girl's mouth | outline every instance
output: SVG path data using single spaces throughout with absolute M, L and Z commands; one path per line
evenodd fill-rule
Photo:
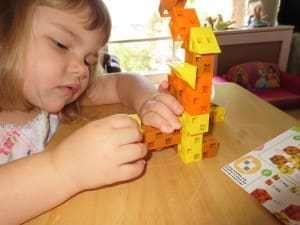
M 75 95 L 80 89 L 80 84 L 73 84 L 69 85 L 64 85 L 59 87 L 59 88 L 63 94 L 64 94 L 71 97 Z

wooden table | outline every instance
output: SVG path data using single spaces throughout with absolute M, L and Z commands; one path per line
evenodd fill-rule
M 221 225 L 264 225 L 281 224 L 253 198 L 221 171 L 222 167 L 293 126 L 300 125 L 299 121 L 260 99 L 249 92 L 234 84 L 227 83 L 216 85 L 216 96 L 214 102 L 226 108 L 227 112 L 224 122 L 220 122 L 214 125 L 213 134 L 221 143 L 218 155 L 214 158 L 206 159 L 196 163 L 185 165 L 176 154 L 173 148 L 157 151 L 152 153 L 145 172 L 140 178 L 133 181 L 101 189 L 81 193 L 54 209 L 30 221 L 25 225 L 142 225 L 208 225 L 212 224 Z M 119 105 L 88 108 L 84 111 L 92 118 L 100 117 L 119 112 L 130 112 L 129 110 Z M 82 125 L 82 123 L 74 125 L 62 125 L 48 147 L 54 146 L 73 130 Z

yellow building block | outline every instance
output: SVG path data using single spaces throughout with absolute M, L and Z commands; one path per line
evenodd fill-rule
M 136 120 L 138 124 L 141 131 L 142 131 L 141 125 L 141 121 L 138 115 L 139 114 L 130 114 L 129 116 Z
M 190 116 L 188 113 L 184 112 L 182 116 L 180 118 L 181 124 L 182 122 L 181 135 L 181 143 L 178 145 L 177 152 L 179 156 L 185 164 L 186 163 L 190 163 L 194 162 L 199 161 L 202 159 L 203 133 L 208 131 L 209 125 L 209 114 L 206 114 L 194 116 Z
M 209 114 L 205 114 L 197 115 L 194 116 L 190 115 L 186 112 L 184 112 L 180 118 L 180 121 L 182 125 L 182 135 L 185 135 L 186 133 L 190 134 L 190 135 L 203 133 L 208 132 L 209 126 Z
M 177 149 L 177 153 L 181 159 L 184 163 L 190 163 L 194 162 L 199 161 L 202 159 L 202 150 L 203 134 L 189 135 L 184 135 L 182 134 L 181 144 L 179 144 Z
M 224 107 L 214 104 L 212 104 L 210 110 L 210 121 L 213 123 L 217 122 L 221 122 L 224 121 L 226 112 L 226 109 Z
M 189 51 L 199 54 L 216 54 L 221 52 L 219 45 L 213 31 L 211 27 L 191 27 L 190 31 L 189 46 Z
M 190 86 L 194 89 L 195 89 L 196 83 L 197 67 L 194 65 L 185 62 L 182 62 L 174 64 L 169 64 L 169 65 L 171 69 L 178 77 L 186 82 Z

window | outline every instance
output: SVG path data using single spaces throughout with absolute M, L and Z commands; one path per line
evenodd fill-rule
M 132 71 L 144 73 L 148 73 L 165 72 L 169 71 L 167 64 L 178 60 L 183 61 L 184 54 L 184 50 L 180 48 L 180 43 L 174 43 L 170 37 L 169 22 L 169 18 L 161 18 L 158 11 L 159 0 L 129 0 L 125 1 L 115 0 L 104 0 L 110 11 L 113 23 L 112 33 L 108 47 L 109 52 L 118 56 L 120 60 L 121 67 L 123 71 Z M 214 18 L 220 13 L 225 21 L 235 18 L 236 24 L 242 25 L 245 15 L 247 0 L 188 0 L 185 8 L 196 8 L 201 25 L 207 24 L 206 19 L 209 15 Z

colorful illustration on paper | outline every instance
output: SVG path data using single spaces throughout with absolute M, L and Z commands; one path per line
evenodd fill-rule
M 223 167 L 222 171 L 227 174 L 230 178 L 243 188 L 261 204 L 279 219 L 283 224 L 290 225 L 300 225 L 300 127 L 293 127 L 242 157 Z

